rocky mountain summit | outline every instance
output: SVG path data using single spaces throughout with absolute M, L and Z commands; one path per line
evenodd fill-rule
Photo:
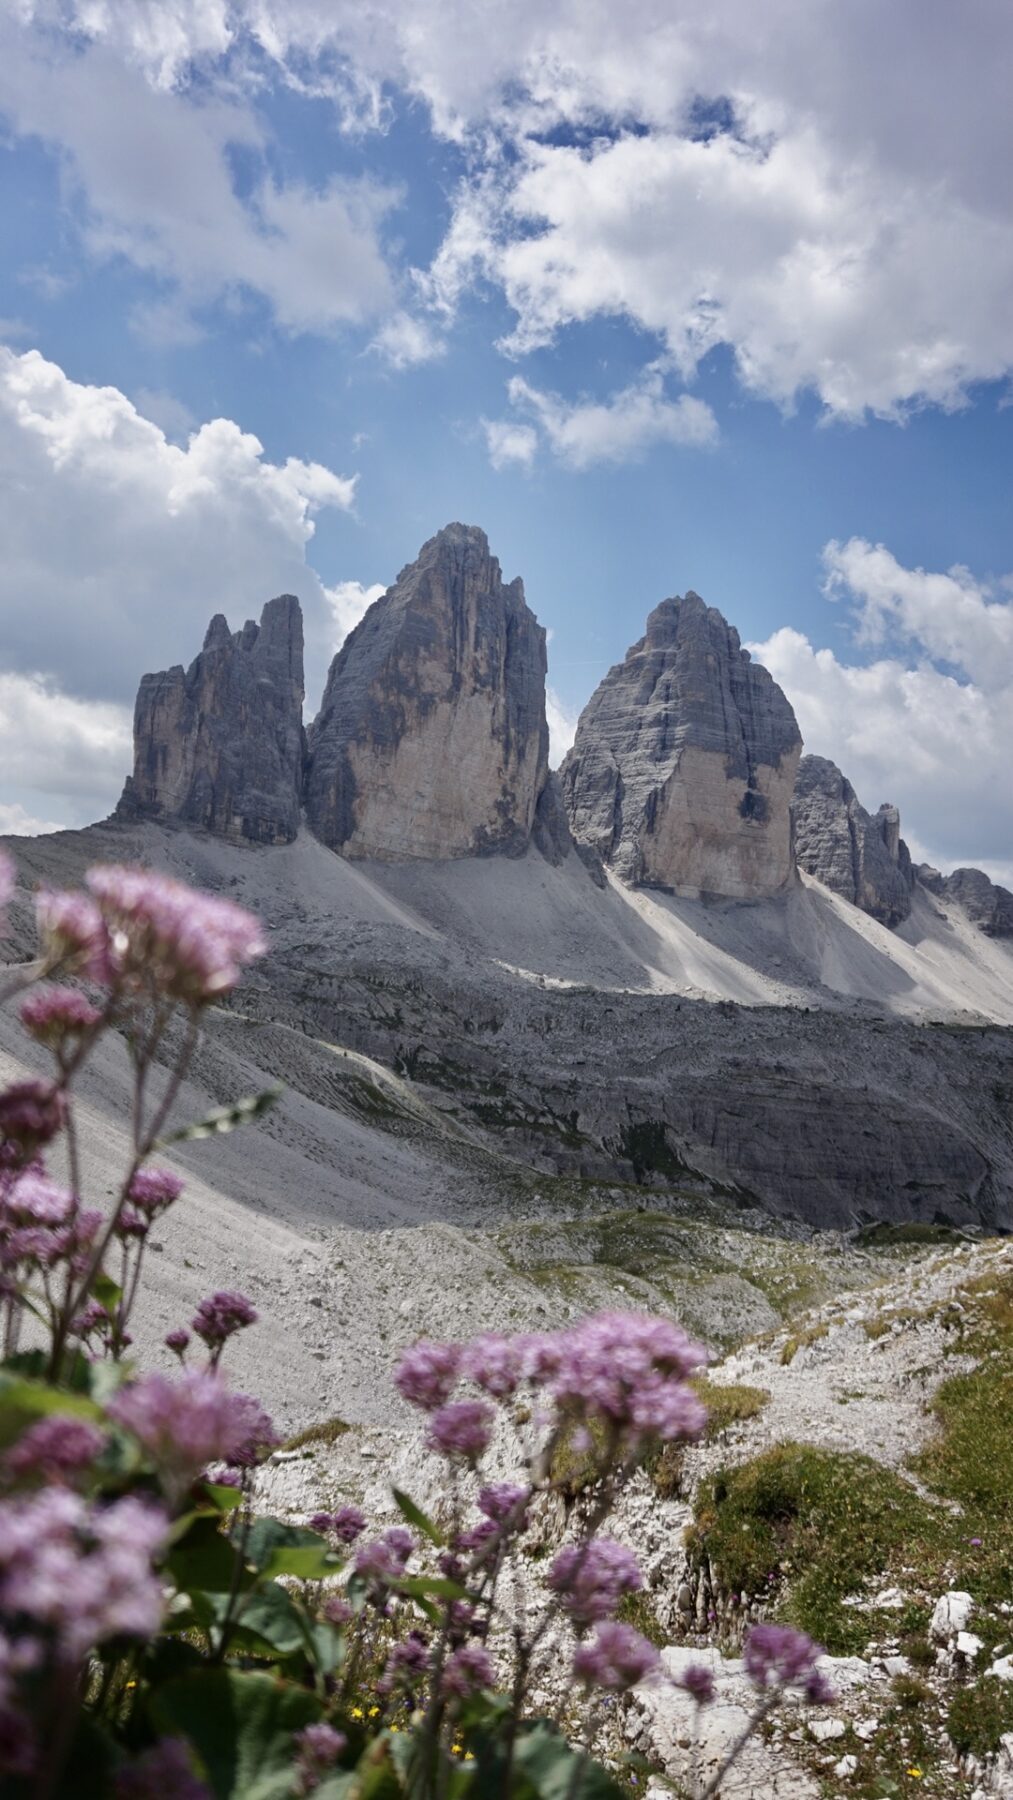
M 988 936 L 1000 938 L 1013 936 L 1013 892 L 991 881 L 983 871 L 975 868 L 959 868 L 947 877 L 928 864 L 917 865 L 915 872 L 919 881 L 930 893 L 958 903 L 969 917 Z
M 548 773 L 548 736 L 545 713 L 546 635 L 527 606 L 521 580 L 505 584 L 482 530 L 455 523 L 434 536 L 354 629 L 332 664 L 320 713 L 310 732 L 305 796 L 308 820 L 321 841 L 353 858 L 439 859 L 495 852 L 518 855 L 527 848 Z
M 813 755 L 804 755 L 799 765 L 792 805 L 795 851 L 798 865 L 831 889 L 890 927 L 909 917 L 914 874 L 907 846 L 900 837 L 900 819 L 896 806 L 882 804 L 874 817 L 862 805 L 851 784 L 831 760 Z
M 648 617 L 646 633 L 608 673 L 580 717 L 574 745 L 560 772 L 573 837 L 592 846 L 617 873 L 630 882 L 683 893 L 758 899 L 784 890 L 793 878 L 790 803 L 802 741 L 790 703 L 766 670 L 754 663 L 723 616 L 692 591 L 662 602 Z
M 209 624 L 202 651 L 185 671 L 181 665 L 142 677 L 134 715 L 134 767 L 116 811 L 121 820 L 173 820 L 202 828 L 227 839 L 275 845 L 292 842 L 299 827 L 303 756 L 303 634 L 301 608 L 295 596 L 283 595 L 265 604 L 259 626 L 250 620 L 234 635 L 220 613 Z

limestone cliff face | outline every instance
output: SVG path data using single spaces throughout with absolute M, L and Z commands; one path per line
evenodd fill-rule
M 250 620 L 234 635 L 221 614 L 211 620 L 202 651 L 185 672 L 181 665 L 141 678 L 134 716 L 134 767 L 117 809 L 118 818 L 172 820 L 204 828 L 228 839 L 270 844 L 292 842 L 299 827 L 304 740 L 301 719 L 303 695 L 303 631 L 299 601 L 287 594 L 265 604 L 259 626 Z
M 692 592 L 662 602 L 649 616 L 645 635 L 605 677 L 580 718 L 574 745 L 560 771 L 564 797 L 574 839 L 590 846 L 626 880 L 685 893 L 760 899 L 789 885 L 794 875 L 789 808 L 802 741 L 790 703 L 767 671 L 753 662 L 722 615 Z
M 1013 937 L 1013 892 L 994 882 L 981 869 L 962 867 L 945 877 L 929 865 L 917 865 L 915 872 L 920 883 L 937 896 L 956 901 L 985 935 L 996 937 Z
M 874 918 L 892 927 L 909 916 L 914 877 L 910 856 L 901 836 L 898 808 L 884 803 L 874 817 L 862 806 L 852 786 L 831 760 L 808 754 L 800 762 L 792 805 L 796 856 L 799 866 Z
M 323 842 L 353 858 L 446 859 L 475 854 L 520 854 L 528 847 L 547 776 L 548 737 L 545 713 L 546 636 L 525 603 L 521 580 L 506 584 L 482 530 L 453 523 L 432 539 L 353 630 L 331 666 L 320 714 L 310 730 L 305 800 L 309 824 Z

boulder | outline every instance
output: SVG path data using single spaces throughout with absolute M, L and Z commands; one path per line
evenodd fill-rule
M 789 808 L 802 742 L 791 705 L 770 675 L 742 649 L 737 632 L 694 592 L 663 601 L 649 616 L 645 634 L 607 674 L 580 717 L 574 744 L 561 769 L 563 794 L 574 839 L 591 847 L 626 881 L 690 895 L 713 894 L 753 900 L 787 888 L 794 876 Z
M 298 832 L 304 744 L 302 725 L 303 679 L 303 637 L 301 609 L 295 596 L 284 595 L 266 602 L 259 626 L 250 620 L 234 635 L 222 614 L 211 619 L 202 650 L 186 671 L 179 665 L 141 679 L 134 714 L 134 766 L 115 813 L 120 820 L 155 819 L 200 827 L 230 840 L 272 844 L 292 842 Z
M 909 915 L 914 877 L 909 852 L 901 837 L 898 808 L 884 803 L 873 817 L 863 807 L 849 781 L 829 758 L 806 754 L 799 765 L 792 805 L 796 859 L 799 866 L 832 890 L 888 926 L 895 926 Z
M 520 579 L 506 585 L 481 529 L 452 523 L 433 538 L 352 631 L 331 666 L 320 714 L 310 730 L 305 799 L 310 826 L 325 843 L 353 858 L 440 860 L 478 854 L 522 854 L 528 846 L 548 774 L 548 736 L 545 712 L 546 636 L 526 604 Z M 543 836 L 550 847 L 559 838 L 550 821 Z

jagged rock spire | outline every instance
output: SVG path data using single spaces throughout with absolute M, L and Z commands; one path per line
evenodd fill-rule
M 181 665 L 141 678 L 134 716 L 134 767 L 117 809 L 118 818 L 172 820 L 201 827 L 227 838 L 268 844 L 290 842 L 298 831 L 304 745 L 301 719 L 303 695 L 303 631 L 300 604 L 294 596 L 282 595 L 265 604 L 259 626 L 250 620 L 234 635 L 220 613 L 210 621 L 202 650 L 185 672 Z
M 505 584 L 482 530 L 455 522 L 434 536 L 352 631 L 331 667 L 320 713 L 310 730 L 305 798 L 308 821 L 321 840 L 351 857 L 446 859 L 472 854 L 524 852 L 530 840 L 538 804 L 547 780 L 548 739 L 545 712 L 546 636 L 526 604 L 521 580 Z
M 830 759 L 806 754 L 799 765 L 793 804 L 796 857 L 800 867 L 831 889 L 890 927 L 902 922 L 910 914 L 913 874 L 909 851 L 901 838 L 898 808 L 886 802 L 873 817 L 862 806 L 850 782 Z
M 560 772 L 573 837 L 592 847 L 626 880 L 682 892 L 758 898 L 780 891 L 793 879 L 789 805 L 802 741 L 790 703 L 765 669 L 753 662 L 722 615 L 692 592 L 663 601 L 648 617 L 645 634 L 609 672 L 581 715 L 574 745 Z

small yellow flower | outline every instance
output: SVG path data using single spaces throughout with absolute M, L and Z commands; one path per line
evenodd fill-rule
M 463 1751 L 463 1746 L 459 1743 L 455 1743 L 451 1745 L 451 1752 L 455 1755 L 460 1755 Z
M 380 1711 L 380 1707 L 374 1705 L 369 1708 L 369 1717 L 374 1717 L 378 1715 Z
M 361 1719 L 365 1716 L 361 1707 L 356 1706 L 352 1708 L 351 1707 L 350 1716 L 355 1719 Z
M 907 1769 L 908 1776 L 915 1778 L 921 1778 L 923 1773 L 921 1769 L 915 1765 Z

